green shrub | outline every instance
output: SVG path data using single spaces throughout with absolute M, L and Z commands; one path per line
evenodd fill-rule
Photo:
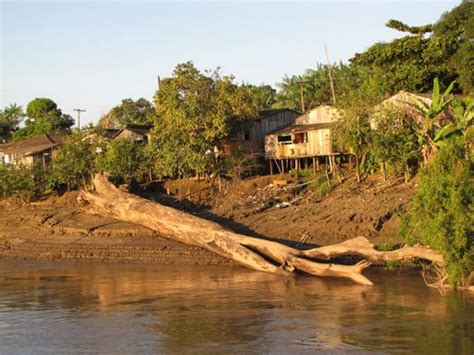
M 94 136 L 81 132 L 70 135 L 62 144 L 56 153 L 53 159 L 53 166 L 49 178 L 50 187 L 57 191 L 66 190 L 71 190 L 79 188 L 88 184 L 92 174 L 98 171 L 97 165 L 98 153 L 102 150 L 101 145 L 94 140 Z
M 46 180 L 46 172 L 41 167 L 36 165 L 30 166 L 0 165 L 0 197 L 4 198 L 9 197 L 17 197 L 24 201 L 30 201 L 38 198 L 42 196 L 45 190 Z
M 446 272 L 449 282 L 453 285 L 459 284 L 472 271 L 474 254 L 473 246 L 474 230 L 474 212 L 472 201 L 474 195 L 472 154 L 469 158 L 462 138 L 450 139 L 448 144 L 443 145 L 437 154 L 422 171 L 420 182 L 420 188 L 407 215 L 403 218 L 402 233 L 409 244 L 420 243 L 431 247 L 439 251 L 444 255 L 446 262 Z
M 118 139 L 110 142 L 105 153 L 100 160 L 100 167 L 110 175 L 114 183 L 126 183 L 143 182 L 149 171 L 152 167 L 152 163 L 148 157 L 147 146 L 139 142 L 132 141 L 127 139 Z
M 328 180 L 325 174 L 323 173 L 319 173 L 314 177 L 314 181 L 309 184 L 307 188 L 313 191 L 318 198 L 322 198 L 330 192 L 334 186 L 336 182 L 333 180 Z

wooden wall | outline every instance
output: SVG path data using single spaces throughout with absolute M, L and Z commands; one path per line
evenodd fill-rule
M 308 142 L 295 144 L 278 144 L 278 136 L 285 133 L 266 134 L 265 143 L 265 159 L 278 159 L 295 158 L 310 157 L 324 155 L 329 155 L 335 153 L 331 136 L 331 132 L 330 128 L 314 129 L 308 128 Z M 328 105 L 321 105 L 296 118 L 294 125 L 310 125 L 336 122 L 339 116 L 337 109 Z
M 327 155 L 334 153 L 332 140 L 331 137 L 331 131 L 328 127 L 324 129 L 312 130 L 308 130 L 308 142 L 304 143 L 290 144 L 278 144 L 278 135 L 283 134 L 270 134 L 266 136 L 265 153 L 265 159 L 278 159 L 297 158 Z
M 297 125 L 311 124 L 328 123 L 334 122 L 338 119 L 339 115 L 337 109 L 331 106 L 327 105 L 322 105 L 315 108 L 296 118 L 295 123 Z
M 264 152 L 265 142 L 265 134 L 283 127 L 290 125 L 294 123 L 298 113 L 290 110 L 285 110 L 262 118 L 262 119 L 255 121 L 250 129 L 250 141 L 256 142 L 257 146 L 258 146 L 260 151 Z

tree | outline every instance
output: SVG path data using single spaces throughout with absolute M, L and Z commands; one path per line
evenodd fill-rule
M 338 100 L 337 105 L 341 117 L 336 123 L 334 129 L 335 140 L 338 144 L 346 149 L 355 156 L 356 172 L 357 182 L 362 181 L 362 172 L 361 168 L 368 162 L 369 155 L 371 151 L 372 133 L 370 122 L 375 110 L 374 105 L 380 101 L 383 96 L 383 89 L 377 81 L 371 78 L 366 77 L 365 72 L 361 72 L 351 84 L 351 86 Z
M 114 107 L 105 115 L 100 118 L 99 125 L 104 128 L 122 128 L 129 124 L 136 124 L 145 125 L 152 124 L 154 120 L 155 110 L 152 104 L 148 100 L 141 98 L 135 101 L 130 98 L 122 100 L 121 104 Z
M 387 167 L 391 169 L 394 174 L 404 173 L 406 183 L 410 177 L 411 165 L 417 167 L 418 159 L 420 155 L 420 149 L 417 132 L 417 125 L 413 117 L 407 114 L 405 110 L 401 110 L 394 107 L 389 107 L 384 110 L 377 112 L 377 126 L 372 128 L 371 137 L 371 152 L 380 165 L 384 179 L 386 181 Z
M 87 187 L 92 174 L 98 172 L 98 160 L 102 151 L 104 150 L 104 144 L 87 130 L 83 130 L 72 134 L 65 139 L 57 151 L 53 159 L 53 163 L 49 178 L 51 186 L 57 190 L 73 190 L 82 187 Z
M 273 106 L 277 108 L 289 108 L 297 111 L 301 111 L 301 89 L 303 89 L 304 103 L 304 107 L 305 111 L 322 104 L 332 104 L 333 102 L 329 78 L 328 65 L 317 64 L 316 69 L 308 69 L 301 75 L 285 76 L 281 83 L 277 84 L 279 90 L 276 96 L 276 101 Z M 332 65 L 332 69 L 335 85 L 336 97 L 342 95 L 346 90 L 356 73 L 351 68 L 344 64 L 340 63 Z
M 202 73 L 190 62 L 177 65 L 172 77 L 163 79 L 159 90 L 154 97 L 158 119 L 152 132 L 152 145 L 155 149 L 156 155 L 156 162 L 155 171 L 158 176 L 183 176 L 211 170 L 215 167 L 215 150 L 239 124 L 256 116 L 256 108 L 252 99 L 251 93 L 248 87 L 235 85 L 233 76 L 221 76 L 217 70 Z
M 8 141 L 13 131 L 15 131 L 25 116 L 22 106 L 15 104 L 11 104 L 7 106 L 2 110 L 0 110 L 0 137 Z
M 465 94 L 474 92 L 474 43 L 471 38 L 474 38 L 474 2 L 464 0 L 462 3 L 450 11 L 443 14 L 438 22 L 434 24 L 429 54 L 435 56 L 441 53 L 446 53 L 445 58 L 447 61 L 446 66 L 456 74 L 454 78 L 459 84 Z
M 146 156 L 146 146 L 142 143 L 126 139 L 117 139 L 110 142 L 107 147 L 104 155 L 101 159 L 100 165 L 102 169 L 108 173 L 114 182 L 119 183 L 124 183 L 129 184 L 137 182 L 142 182 L 149 170 L 148 162 Z
M 259 111 L 268 110 L 272 108 L 276 101 L 276 90 L 269 85 L 262 84 L 257 86 L 255 85 L 246 85 L 250 90 L 253 101 L 256 107 Z
M 104 176 L 98 175 L 93 178 L 95 193 L 82 191 L 78 198 L 85 203 L 88 212 L 130 223 L 139 224 L 157 232 L 161 235 L 176 241 L 195 246 L 199 246 L 249 268 L 254 270 L 288 276 L 297 271 L 316 276 L 323 276 L 346 278 L 360 284 L 368 286 L 374 284 L 361 272 L 372 264 L 382 264 L 388 261 L 402 261 L 417 258 L 426 259 L 440 266 L 445 265 L 442 255 L 425 247 L 405 247 L 392 251 L 385 251 L 376 250 L 369 240 L 363 237 L 357 237 L 335 245 L 304 250 L 290 247 L 282 243 L 247 236 L 236 233 L 215 223 L 122 191 L 109 182 Z M 355 264 L 345 265 L 339 263 L 338 256 L 356 255 L 364 259 Z
M 416 27 L 410 26 L 396 20 L 389 20 L 386 26 L 407 33 L 404 37 L 396 39 L 389 43 L 376 43 L 363 53 L 357 53 L 350 61 L 352 66 L 370 68 L 379 78 L 387 84 L 387 91 L 392 94 L 398 91 L 403 90 L 414 92 L 428 92 L 435 77 L 439 78 L 442 88 L 446 88 L 454 79 L 461 85 L 454 88 L 455 92 L 463 92 L 467 93 L 473 90 L 474 84 L 474 75 L 472 69 L 474 65 L 474 43 L 469 40 L 474 34 L 474 3 L 465 1 L 449 12 L 443 15 L 436 24 Z
M 14 133 L 14 139 L 19 140 L 43 134 L 58 132 L 69 132 L 71 126 L 75 123 L 71 116 L 62 113 L 62 112 L 54 101 L 48 98 L 36 98 L 27 105 L 26 113 L 28 118 L 26 119 L 24 128 L 20 129 Z
M 409 244 L 421 243 L 442 252 L 447 262 L 446 269 L 438 271 L 441 281 L 447 280 L 453 285 L 463 285 L 474 267 L 474 214 L 473 201 L 474 191 L 472 180 L 474 169 L 472 152 L 466 152 L 466 147 L 461 137 L 457 136 L 449 139 L 449 144 L 443 145 L 433 159 L 422 171 L 419 190 L 415 197 L 408 213 L 404 218 L 402 233 Z
M 30 201 L 42 196 L 46 187 L 46 174 L 43 168 L 39 165 L 24 166 L 20 165 L 20 166 L 8 164 L 6 165 L 0 164 L 0 198 L 12 197 L 16 197 L 24 201 Z

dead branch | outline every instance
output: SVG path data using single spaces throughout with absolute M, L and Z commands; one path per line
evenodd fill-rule
M 398 250 L 386 252 L 376 250 L 372 244 L 364 237 L 358 237 L 335 245 L 307 250 L 303 250 L 292 248 L 280 243 L 246 236 L 232 232 L 217 224 L 166 206 L 161 205 L 117 189 L 104 176 L 98 175 L 93 178 L 95 192 L 82 191 L 78 198 L 89 212 L 148 227 L 165 237 L 191 245 L 202 247 L 210 251 L 232 260 L 251 269 L 285 275 L 289 275 L 298 270 L 316 276 L 346 278 L 363 285 L 372 285 L 371 281 L 361 273 L 372 264 L 395 260 L 405 260 L 413 258 L 422 258 L 440 265 L 444 264 L 442 256 L 429 248 L 421 247 L 405 247 Z M 322 259 L 328 261 L 342 255 L 357 255 L 366 259 L 354 265 L 343 265 L 332 262 L 321 262 Z

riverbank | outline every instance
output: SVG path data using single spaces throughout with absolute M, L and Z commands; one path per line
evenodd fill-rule
M 265 193 L 272 188 L 273 177 L 259 177 L 235 184 L 209 206 L 200 205 L 191 199 L 174 199 L 174 196 L 156 195 L 152 197 L 160 202 L 169 204 L 202 217 L 212 219 L 240 233 L 286 241 L 291 244 L 303 243 L 307 246 L 334 244 L 359 235 L 367 236 L 374 244 L 395 243 L 400 241 L 398 235 L 399 213 L 410 201 L 416 188 L 415 184 L 390 184 L 374 179 L 358 185 L 351 176 L 325 196 L 317 196 L 311 189 L 304 189 L 296 193 L 284 188 L 272 192 L 273 198 L 277 200 L 285 196 L 287 203 L 269 203 Z M 165 238 L 146 228 L 84 213 L 76 201 L 77 193 L 68 193 L 60 197 L 52 197 L 33 204 L 25 204 L 12 200 L 0 202 L 0 259 L 87 261 L 110 263 L 141 263 L 199 265 L 232 264 L 231 262 L 200 248 L 185 245 Z M 188 191 L 194 186 L 187 186 Z

